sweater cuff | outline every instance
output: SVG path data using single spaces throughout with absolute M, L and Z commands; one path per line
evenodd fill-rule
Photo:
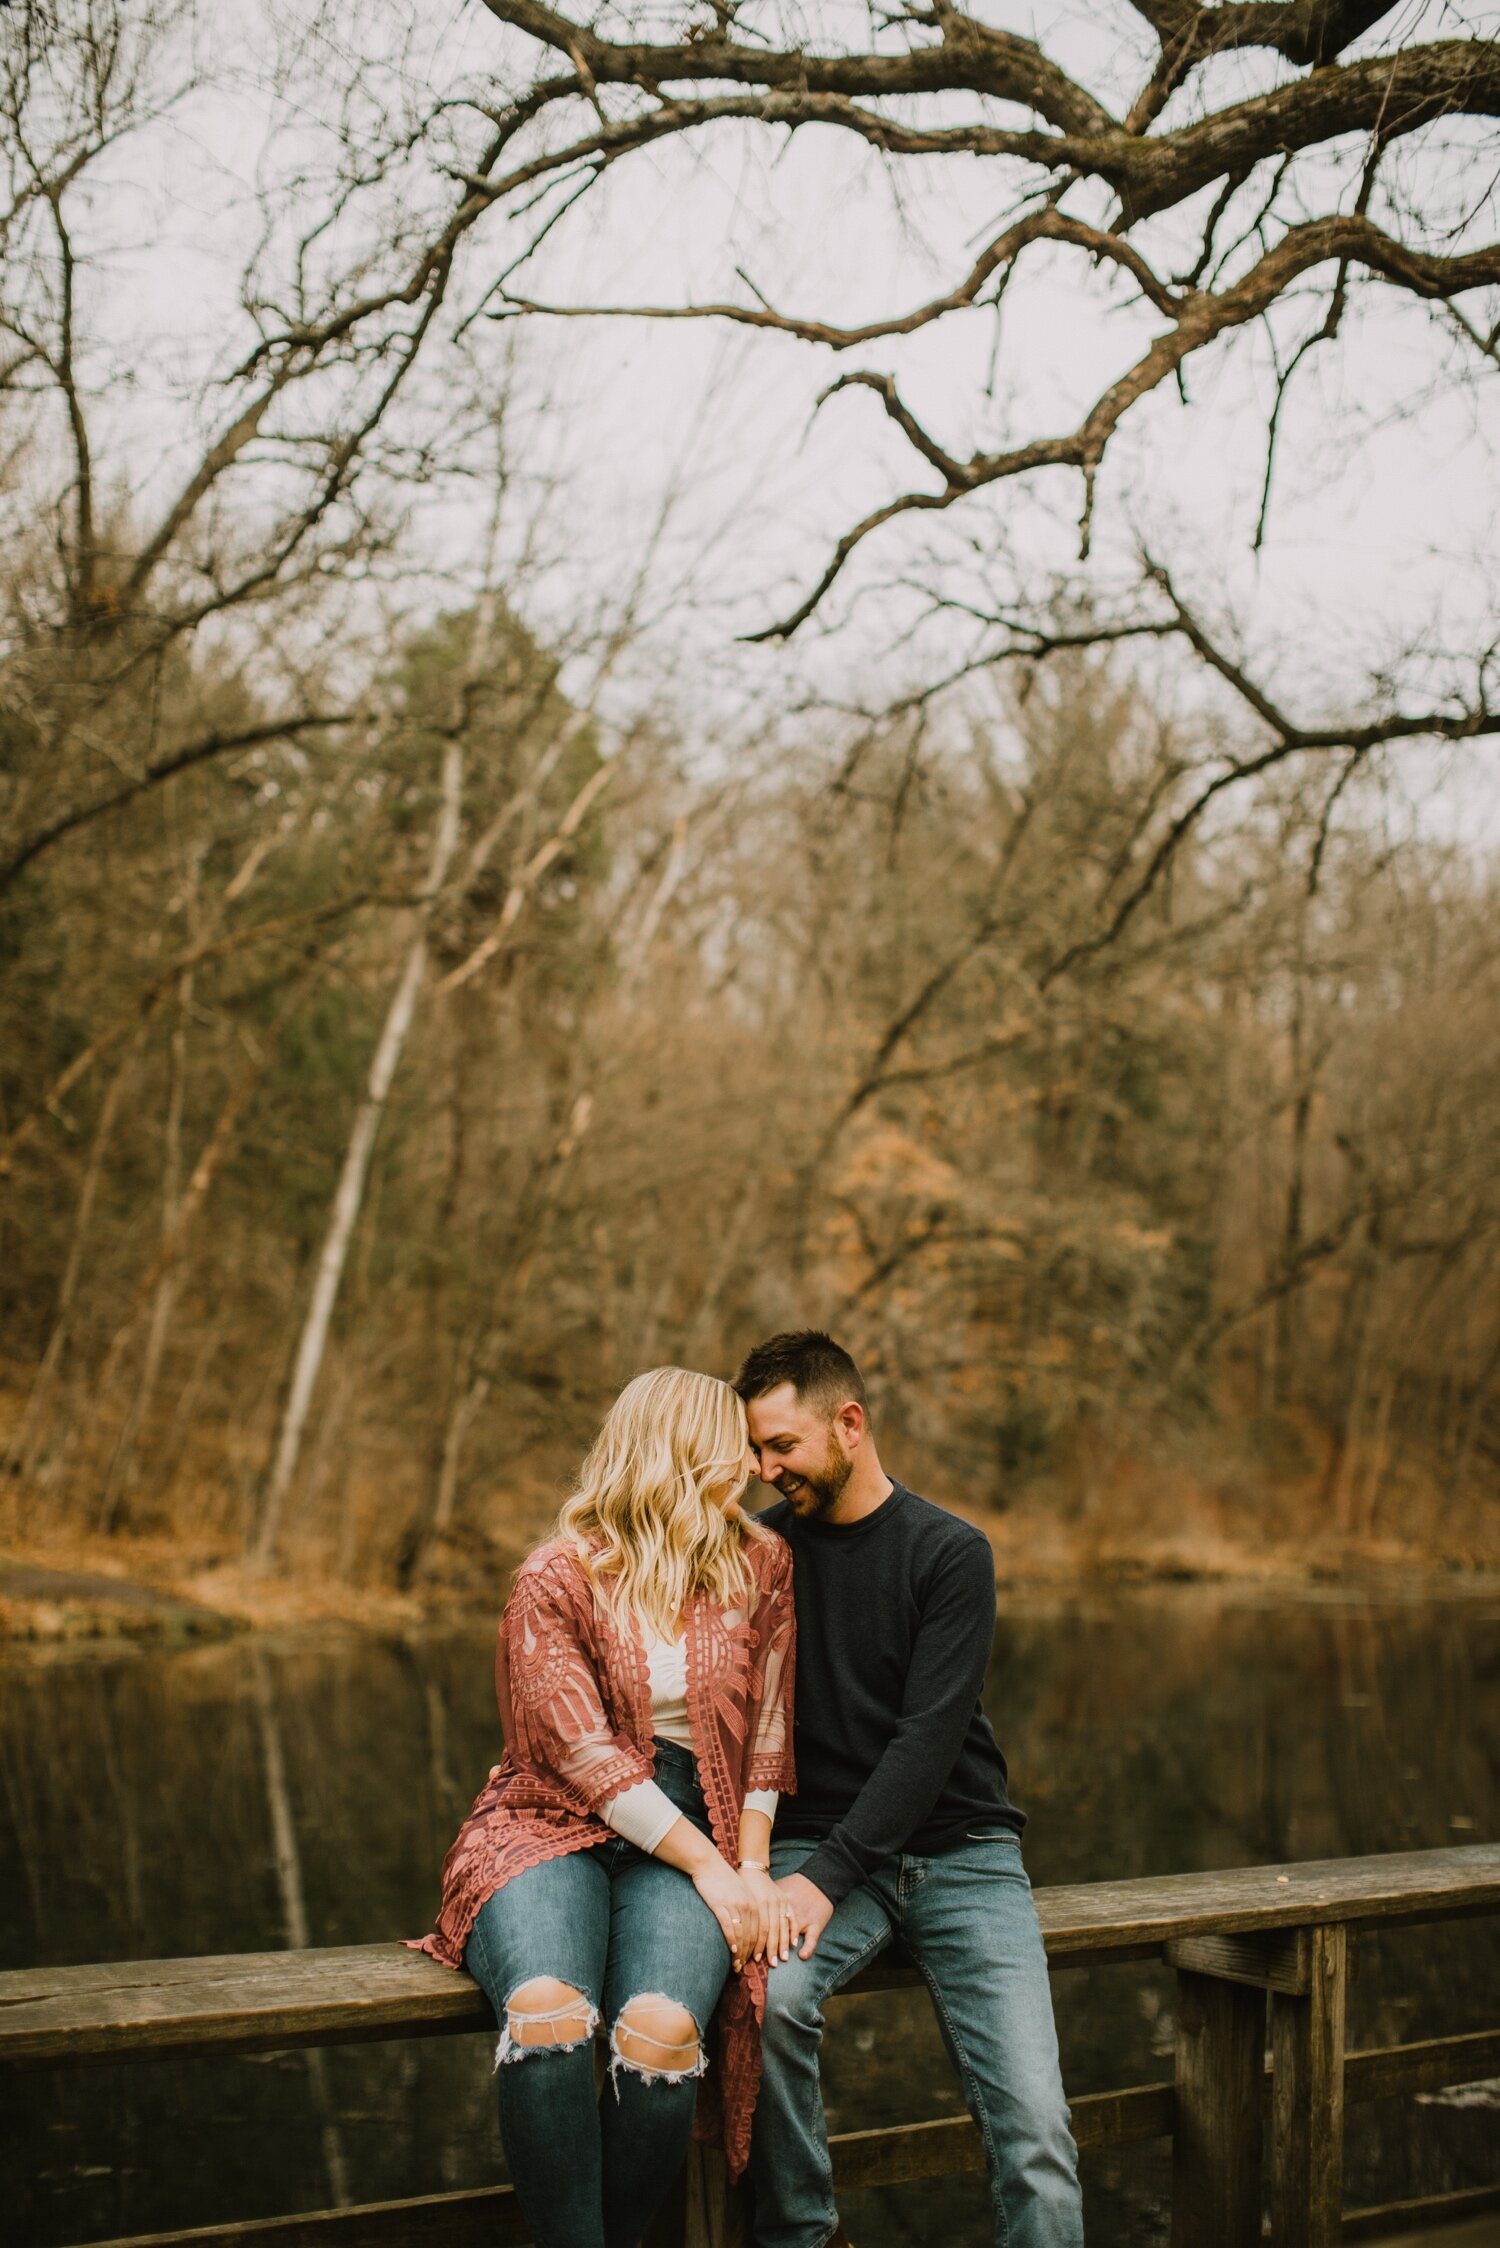
M 836 1906 L 863 1878 L 858 1868 L 854 1865 L 835 1833 L 827 1837 L 796 1871 L 816 1887 Z
M 647 1854 L 653 1854 L 681 1815 L 678 1808 L 655 1781 L 647 1779 L 621 1792 L 600 1807 L 599 1816 L 625 1839 Z

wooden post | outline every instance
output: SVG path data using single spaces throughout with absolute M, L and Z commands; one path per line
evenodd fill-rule
M 1175 2026 L 1176 2101 L 1172 2182 L 1172 2248 L 1259 2248 L 1261 2229 L 1261 2151 L 1266 2001 L 1263 1989 L 1179 1969 Z
M 1344 1926 L 1312 1928 L 1308 1950 L 1308 1991 L 1303 1995 L 1275 1992 L 1272 1998 L 1272 2081 L 1271 2234 L 1273 2248 L 1333 2248 L 1340 2238 L 1343 2165 L 1345 2003 L 1347 1971 L 1347 1932 Z
M 722 2152 L 712 2146 L 694 2145 L 690 2152 L 685 2175 L 684 2248 L 743 2248 L 743 2228 L 739 2197 L 730 2190 L 726 2163 Z

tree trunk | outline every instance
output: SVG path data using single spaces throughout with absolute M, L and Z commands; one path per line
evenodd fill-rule
M 462 744 L 451 738 L 444 746 L 441 803 L 423 897 L 354 1122 L 293 1367 L 272 1462 L 264 1488 L 250 1556 L 253 1567 L 268 1569 L 274 1559 L 287 1497 L 292 1486 L 350 1244 L 363 1199 L 377 1133 L 414 1016 L 427 964 L 427 931 L 433 904 L 445 881 L 458 840 L 464 764 Z
M 133 1332 L 140 1302 L 155 1289 L 141 1378 L 112 1460 L 100 1509 L 98 1529 L 105 1536 L 112 1532 L 141 1427 L 154 1398 L 165 1342 L 180 1286 L 180 1264 L 184 1244 L 231 1147 L 245 1111 L 275 1058 L 282 1032 L 325 969 L 326 961 L 316 960 L 297 980 L 264 1036 L 258 1056 L 230 1089 L 184 1189 L 178 1190 L 180 1162 L 174 1153 L 163 1203 L 163 1235 L 155 1258 L 137 1287 L 135 1301 L 112 1342 L 97 1391 L 106 1394 L 113 1371 Z
M 156 1282 L 142 1363 L 136 1389 L 109 1463 L 100 1504 L 100 1531 L 109 1535 L 117 1525 L 120 1502 L 131 1476 L 138 1435 L 153 1402 L 177 1294 L 178 1278 L 175 1262 L 165 1262 Z M 177 1011 L 170 1040 L 171 1074 L 164 1135 L 161 1201 L 161 1242 L 164 1247 L 171 1241 L 178 1215 L 182 1183 L 182 1130 L 187 1078 L 187 1026 L 194 993 L 194 974 L 189 968 L 179 980 Z
M 1344 1537 L 1354 1529 L 1354 1497 L 1367 1402 L 1373 1340 L 1374 1305 L 1380 1254 L 1375 1242 L 1367 1240 L 1351 1283 L 1351 1299 L 1343 1326 L 1344 1348 L 1337 1354 L 1349 1367 L 1344 1406 L 1327 1477 L 1325 1505 L 1335 1528 Z
M 105 1160 L 125 1086 L 140 1051 L 144 1025 L 128 1047 L 103 1097 L 77 1206 L 67 1262 L 60 1284 L 52 1331 L 32 1385 L 25 1410 L 6 1459 L 7 1470 L 25 1477 L 33 1473 L 45 1434 L 48 1407 L 55 1390 L 70 1329 L 72 1309 L 82 1269 L 83 1254 Z
M 472 1375 L 476 1346 L 472 1337 L 463 1344 L 455 1379 L 453 1401 L 446 1416 L 428 1534 L 421 1541 L 411 1564 L 414 1571 L 430 1538 L 443 1535 L 452 1524 L 463 1450 L 469 1428 L 489 1396 L 493 1379 L 486 1371 Z M 499 1339 L 492 1334 L 486 1339 L 488 1348 L 495 1347 Z
M 1293 1109 L 1288 1177 L 1281 1245 L 1281 1267 L 1288 1272 L 1294 1270 L 1303 1246 L 1307 1154 L 1313 1091 L 1310 1081 L 1300 1089 Z M 1303 1359 L 1304 1302 L 1301 1284 L 1290 1286 L 1277 1301 L 1274 1314 L 1275 1403 L 1282 1403 L 1290 1397 L 1292 1380 Z M 1294 1068 L 1301 1069 L 1300 1034 Z
M 1448 1498 L 1451 1505 L 1461 1499 L 1470 1464 L 1493 1387 L 1500 1374 L 1500 1335 L 1497 1335 L 1477 1374 L 1467 1407 L 1448 1485 Z
M 583 1091 L 572 1101 L 563 1130 L 547 1157 L 531 1211 L 516 1228 L 507 1265 L 506 1309 L 503 1319 L 492 1314 L 486 1327 L 468 1333 L 460 1343 L 426 1513 L 418 1520 L 398 1564 L 398 1581 L 404 1589 L 415 1580 L 433 1540 L 448 1530 L 455 1515 L 464 1447 L 471 1428 L 494 1388 L 494 1362 L 526 1296 L 561 1176 L 589 1127 L 594 1107 L 593 1094 Z

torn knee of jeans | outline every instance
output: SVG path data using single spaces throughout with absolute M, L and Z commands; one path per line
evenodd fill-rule
M 504 2025 L 496 2049 L 495 2068 L 545 2051 L 571 2051 L 593 2039 L 599 2024 L 599 2013 L 586 1996 L 571 1985 L 549 1978 L 535 1978 L 517 1987 L 506 2001 Z
M 616 2084 L 621 2069 L 649 2081 L 676 2083 L 703 2076 L 707 2067 L 699 2026 L 686 2008 L 662 1994 L 644 1994 L 628 2001 L 617 2017 L 610 2038 L 610 2077 Z

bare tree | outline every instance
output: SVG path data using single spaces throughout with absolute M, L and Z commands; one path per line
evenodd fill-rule
M 1022 267 L 1062 250 L 1112 283 L 1111 296 L 1155 316 L 1156 334 L 1069 428 L 1022 433 L 997 450 L 959 454 L 916 414 L 889 373 L 868 367 L 838 376 L 822 397 L 870 394 L 904 440 L 925 482 L 883 499 L 845 532 L 809 594 L 760 635 L 785 637 L 803 625 L 861 545 L 898 518 L 946 510 L 985 488 L 1062 469 L 1079 484 L 1081 545 L 1087 554 L 1097 480 L 1117 431 L 1145 398 L 1174 383 L 1184 397 L 1192 363 L 1296 301 L 1307 302 L 1270 404 L 1267 484 L 1284 393 L 1308 352 L 1343 335 L 1350 300 L 1366 285 L 1394 290 L 1430 307 L 1474 367 L 1492 361 L 1500 247 L 1488 234 L 1488 169 L 1468 162 L 1479 141 L 1453 127 L 1500 111 L 1500 46 L 1487 37 L 1425 37 L 1425 12 L 1288 0 L 1244 7 L 1173 0 L 1107 10 L 1108 87 L 1098 92 L 1038 41 L 999 28 L 943 1 L 882 15 L 867 48 L 849 45 L 841 18 L 716 7 L 710 22 L 685 5 L 675 21 L 624 15 L 617 37 L 544 0 L 485 0 L 537 55 L 529 99 L 574 125 L 534 166 L 573 192 L 637 149 L 682 137 L 830 129 L 900 165 L 982 158 L 1011 210 L 964 271 L 922 304 L 848 325 L 776 307 L 747 275 L 743 298 L 695 305 L 559 306 L 498 285 L 502 304 L 517 312 L 724 320 L 799 340 L 838 357 L 998 304 Z M 1424 152 L 1420 170 L 1396 161 L 1412 141 Z
M 443 746 L 440 796 L 425 884 L 404 939 L 404 955 L 354 1121 L 295 1357 L 251 1548 L 257 1566 L 268 1567 L 276 1554 L 285 1503 L 295 1478 L 306 1423 L 321 1367 L 351 1240 L 362 1205 L 377 1134 L 415 1013 L 428 965 L 428 926 L 459 843 L 465 761 L 462 739 L 453 734 Z

